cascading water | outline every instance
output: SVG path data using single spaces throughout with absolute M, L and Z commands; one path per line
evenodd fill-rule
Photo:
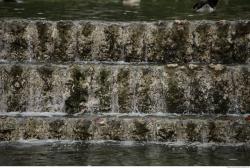
M 63 139 L 100 140 L 104 139 L 119 140 L 161 141 L 172 142 L 177 141 L 200 142 L 218 142 L 236 143 L 249 141 L 249 131 L 248 122 L 244 120 L 244 116 L 250 112 L 249 58 L 250 52 L 249 21 L 189 21 L 143 22 L 121 23 L 117 22 L 65 21 L 54 22 L 50 21 L 2 20 L 0 24 L 0 78 L 0 112 L 1 116 L 15 116 L 0 120 L 0 130 L 1 140 L 16 140 L 20 138 L 29 139 L 35 138 L 42 139 Z M 50 118 L 42 118 L 37 116 L 53 116 Z

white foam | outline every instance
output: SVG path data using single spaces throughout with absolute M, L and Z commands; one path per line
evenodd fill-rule
M 25 117 L 51 117 L 62 116 L 66 116 L 67 114 L 68 113 L 60 112 L 0 112 L 0 116 L 8 116 L 12 117 L 16 116 Z
M 97 116 L 104 116 L 127 117 L 145 117 L 149 116 L 162 117 L 173 117 L 184 116 L 182 117 L 189 116 L 197 116 L 195 117 L 202 116 L 207 116 L 205 115 L 200 115 L 189 113 L 191 114 L 186 114 L 168 113 L 161 112 L 151 113 L 136 112 L 126 113 L 118 113 L 112 112 L 104 113 L 100 112 L 95 114 L 87 113 L 77 113 L 72 116 L 76 116 L 75 117 L 84 115 Z M 17 116 L 22 117 L 62 117 L 67 115 L 67 113 L 63 112 L 0 112 L 0 116 L 8 116 L 13 117 Z M 246 117 L 250 116 L 250 114 L 230 114 L 222 115 L 218 114 L 220 115 L 213 115 L 211 116 L 218 117 L 222 116 L 241 117 Z
M 119 143 L 123 146 L 133 146 L 137 143 L 134 141 L 122 141 Z
M 61 144 L 73 144 L 81 141 L 69 140 L 65 140 L 49 139 L 40 140 L 38 139 L 29 139 L 27 140 L 21 139 L 15 142 L 23 144 L 38 145 L 42 145 L 54 143 Z
M 201 142 L 190 143 L 183 141 L 173 142 L 169 142 L 149 141 L 145 141 L 141 142 L 135 141 L 125 141 L 105 140 L 91 140 L 87 141 L 67 140 L 49 139 L 45 140 L 31 139 L 25 140 L 21 139 L 16 141 L 10 142 L 0 142 L 0 144 L 21 144 L 25 147 L 26 146 L 31 146 L 51 144 L 67 144 L 69 145 L 78 143 L 95 144 L 112 144 L 124 146 L 129 146 L 148 145 L 163 145 L 171 147 L 196 147 L 201 148 L 220 147 L 239 147 L 243 146 L 247 148 L 250 148 L 250 144 L 244 143 L 199 143 Z
M 131 113 L 101 113 L 101 115 L 106 116 L 116 116 L 121 117 L 125 116 L 134 117 L 139 117 L 154 116 L 169 116 L 167 117 L 176 116 L 180 116 L 179 114 L 171 113 L 165 113 L 161 112 L 153 113 L 145 113 L 137 112 L 133 112 Z

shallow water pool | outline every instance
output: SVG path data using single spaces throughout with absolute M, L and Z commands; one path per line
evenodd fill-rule
M 53 142 L 49 143 L 38 142 L 34 143 L 2 143 L 0 146 L 0 165 L 75 165 L 148 165 L 167 165 L 171 166 L 176 165 L 221 165 L 229 166 L 238 165 L 250 165 L 250 149 L 245 147 L 222 146 L 218 147 L 212 146 L 208 147 L 186 146 L 171 146 L 163 144 L 120 142 L 98 142 L 92 143 L 74 142 Z
M 181 19 L 186 19 L 190 20 L 197 19 L 206 19 L 215 20 L 226 19 L 230 20 L 245 19 L 250 19 L 250 0 L 220 0 L 216 12 L 211 14 L 198 14 L 192 11 L 192 7 L 197 0 L 137 0 L 140 2 L 134 3 L 126 3 L 125 0 L 53 0 L 12 0 L 9 2 L 5 2 L 10 0 L 0 0 L 0 17 L 3 18 L 10 17 L 32 19 L 38 19 L 61 20 L 68 19 L 72 20 L 83 19 L 98 20 L 121 21 L 147 21 L 158 20 Z

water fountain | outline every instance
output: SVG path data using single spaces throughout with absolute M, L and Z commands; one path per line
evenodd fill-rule
M 42 140 L 98 141 L 109 140 L 131 142 L 152 142 L 172 144 L 214 144 L 221 145 L 230 144 L 237 145 L 242 144 L 247 145 L 250 141 L 250 123 L 247 117 L 250 112 L 250 86 L 249 82 L 250 70 L 250 20 L 202 20 L 130 21 L 67 20 L 55 21 L 33 19 L 11 19 L 1 18 L 0 23 L 0 141 L 26 141 L 35 139 Z
M 164 141 L 196 141 L 206 143 L 212 141 L 235 143 L 248 140 L 248 122 L 244 120 L 244 114 L 249 113 L 249 30 L 250 23 L 246 21 L 180 21 L 119 23 L 113 22 L 69 21 L 54 21 L 2 20 L 1 25 L 1 89 L 0 108 L 2 116 L 11 116 L 7 119 L 1 119 L 3 140 L 17 140 L 21 138 L 37 138 L 42 139 L 62 137 L 62 139 L 67 139 L 100 140 L 104 139 L 115 140 L 138 140 L 157 141 L 163 138 Z M 31 116 L 27 118 L 16 118 L 12 116 Z M 38 118 L 46 115 L 55 117 L 43 118 Z M 238 140 L 238 134 L 244 137 Z M 11 129 L 5 126 L 11 124 Z M 80 136 L 84 133 L 89 136 Z M 59 134 L 54 136 L 54 131 Z

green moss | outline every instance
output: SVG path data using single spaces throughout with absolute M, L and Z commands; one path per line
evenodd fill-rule
M 0 125 L 0 141 L 10 141 L 12 138 L 12 132 L 15 131 L 16 127 L 15 128 L 15 124 L 14 122 L 16 121 L 11 121 L 11 122 L 9 121 L 5 122 L 2 120 L 0 120 L 0 122 L 4 124 L 5 125 Z
M 65 104 L 65 109 L 68 114 L 72 114 L 80 112 L 86 108 L 84 105 L 87 102 L 88 98 L 88 88 L 85 87 L 84 84 L 86 81 L 86 77 L 87 73 L 85 72 L 83 72 L 78 68 L 77 67 L 72 70 L 72 80 L 68 82 L 68 84 L 70 88 L 70 96 L 66 99 Z
M 14 42 L 11 43 L 11 51 L 12 53 L 16 53 L 16 56 L 19 57 L 20 57 L 19 54 L 22 54 L 27 50 L 28 46 L 27 41 L 23 38 L 16 38 Z M 19 60 L 26 59 L 24 58 L 19 58 L 21 59 L 17 59 Z
M 225 142 L 224 137 L 223 139 L 223 134 L 221 134 L 219 133 L 219 129 L 217 128 L 215 123 L 213 122 L 209 122 L 208 128 L 209 128 L 208 142 L 219 142 L 217 143 Z
M 146 123 L 138 122 L 140 121 L 135 120 L 134 122 L 135 130 L 133 131 L 134 135 L 138 136 L 140 140 L 145 140 L 146 136 L 146 135 L 149 131 L 149 130 L 146 125 Z
M 41 48 L 45 49 L 45 43 L 48 42 L 50 35 L 51 34 L 48 34 L 49 29 L 52 25 L 53 24 L 42 22 L 36 22 L 36 26 L 38 33 L 38 38 L 40 42 L 41 46 L 42 45 L 44 46 Z
M 104 31 L 106 40 L 108 46 L 107 51 L 105 58 L 113 61 L 118 61 L 121 56 L 123 51 L 123 47 L 118 43 L 119 33 L 119 26 L 117 25 L 111 25 L 107 27 L 106 27 Z
M 151 37 L 152 35 L 150 42 L 146 41 L 144 41 L 145 45 L 144 50 L 145 48 L 145 54 L 147 57 L 147 61 L 150 62 L 165 63 L 164 60 L 164 56 L 163 51 L 165 47 L 163 46 L 165 46 L 164 42 L 167 35 L 166 27 L 165 26 L 167 25 L 160 25 L 156 24 L 157 29 L 155 29 L 151 30 Z
M 71 61 L 72 58 L 67 54 L 67 51 L 69 47 L 71 40 L 72 40 L 71 33 L 73 25 L 73 23 L 68 21 L 61 21 L 57 23 L 57 28 L 59 36 L 59 37 L 58 41 L 55 42 L 55 46 L 54 50 L 53 57 L 51 57 L 52 62 L 53 61 L 60 62 L 67 61 Z
M 246 35 L 250 34 L 250 22 L 241 22 L 241 21 L 237 23 L 236 26 L 236 32 L 235 36 L 238 37 L 246 36 Z
M 186 62 L 186 50 L 188 46 L 189 30 L 189 23 L 187 22 L 183 22 L 179 23 L 175 22 L 171 30 L 164 30 L 164 29 L 160 32 L 159 36 L 163 36 L 161 37 L 159 37 L 160 41 L 163 58 L 164 62 L 167 63 L 173 63 Z
M 200 24 L 196 29 L 195 32 L 198 34 L 199 44 L 198 44 L 193 47 L 194 51 L 194 54 L 198 56 L 197 57 L 198 61 L 203 62 L 210 62 L 209 58 L 203 56 L 206 56 L 208 51 L 210 51 L 212 47 L 210 47 L 214 45 L 215 44 L 211 44 L 215 41 L 210 39 L 214 38 L 213 37 L 213 34 L 211 33 L 212 27 L 212 25 L 208 23 L 202 23 L 204 24 Z
M 234 46 L 233 50 L 234 64 L 235 62 L 240 63 L 246 63 L 246 62 L 249 58 L 249 53 L 250 49 L 248 43 L 249 45 L 249 40 L 247 37 L 248 34 L 250 34 L 250 24 L 248 21 L 247 23 L 243 22 L 238 22 L 236 25 L 236 33 L 233 35 L 232 40 L 234 42 L 233 45 Z
M 5 131 L 1 130 L 3 131 L 0 130 L 0 141 L 9 141 L 13 138 L 11 138 L 12 131 L 10 130 L 3 130 Z
M 11 35 L 16 36 L 21 36 L 25 33 L 27 25 L 28 25 L 28 22 L 22 21 L 10 21 L 12 22 L 7 22 L 5 26 L 6 31 L 5 29 L 5 31 L 9 32 Z
M 91 24 L 93 23 L 88 22 L 84 24 L 83 27 L 82 32 L 81 33 L 86 37 L 92 36 L 91 35 L 95 29 L 96 28 L 95 25 Z
M 26 102 L 22 102 L 21 99 L 21 95 L 15 94 L 14 95 L 8 96 L 7 101 L 7 112 L 21 112 L 26 111 Z
M 234 125 L 233 130 L 235 130 L 235 133 L 234 138 L 239 142 L 248 142 L 246 141 L 250 139 L 250 137 L 249 133 L 250 133 L 248 128 L 245 128 L 244 126 L 237 122 L 234 122 L 233 127 Z
M 11 93 L 7 98 L 7 107 L 8 105 L 7 111 L 10 112 L 21 111 L 25 111 L 26 107 L 26 101 L 22 99 L 22 92 L 24 88 L 26 83 L 26 79 L 23 76 L 23 69 L 21 66 L 15 65 L 13 67 L 12 65 L 10 72 L 8 72 L 8 78 L 10 86 L 9 88 L 8 88 Z
M 130 93 L 129 87 L 129 83 L 130 71 L 127 69 L 121 68 L 117 76 L 118 92 L 118 96 L 119 112 L 124 113 L 132 112 L 131 111 L 131 103 L 132 95 Z
M 141 53 L 138 51 L 144 46 L 141 46 L 140 42 L 144 37 L 145 25 L 141 24 L 132 24 L 128 31 L 130 32 L 129 40 L 130 40 L 128 44 L 125 45 L 125 61 L 127 62 L 131 62 L 144 61 L 145 52 Z M 131 50 L 130 48 L 131 46 Z
M 60 119 L 56 119 L 58 120 L 55 120 L 49 123 L 49 126 L 50 138 L 54 138 L 58 139 L 61 138 L 62 134 L 62 129 L 61 129 L 64 124 L 64 121 Z
M 30 118 L 32 119 L 28 119 L 25 125 L 26 130 L 25 128 L 23 135 L 23 139 L 42 139 L 41 135 L 39 133 L 39 127 L 41 123 L 42 122 L 38 122 L 37 120 Z
M 244 113 L 249 114 L 250 112 L 250 87 L 248 87 L 246 86 L 250 86 L 250 79 L 249 81 L 250 72 L 248 68 L 246 67 L 242 67 L 242 81 L 241 85 L 246 87 L 246 88 L 242 90 L 241 96 L 242 100 L 242 108 L 243 106 L 241 113 Z
M 199 131 L 196 130 L 197 125 L 194 123 L 191 122 L 187 123 L 186 129 L 187 139 L 189 142 L 201 141 L 201 134 L 200 136 Z
M 184 59 L 188 58 L 186 56 L 186 52 L 188 45 L 187 47 L 189 36 L 189 27 L 190 27 L 188 22 L 183 22 L 181 23 L 175 23 L 173 24 L 172 33 L 171 32 L 172 36 L 171 38 L 174 42 L 174 46 L 173 44 L 170 44 L 169 48 L 175 52 L 169 52 L 171 53 L 168 58 L 169 62 L 186 62 L 188 61 Z M 178 57 L 178 61 L 177 59 Z M 175 55 L 172 55 L 173 54 Z
M 38 22 L 37 21 L 36 26 L 38 33 L 38 37 L 39 43 L 37 57 L 42 61 L 44 61 L 44 59 L 48 59 L 49 58 L 45 58 L 45 54 L 46 55 L 50 54 L 48 53 L 48 49 L 47 47 L 48 43 L 51 43 L 52 41 L 52 31 L 50 32 L 51 27 L 52 29 L 52 24 L 50 23 Z M 50 45 L 52 44 L 48 44 Z
M 53 84 L 52 78 L 53 72 L 53 68 L 49 66 L 42 66 L 42 67 L 38 69 L 39 74 L 44 83 L 43 88 L 44 93 L 51 91 L 53 89 L 53 85 L 52 82 Z
M 213 62 L 218 63 L 227 63 L 225 64 L 235 63 L 236 60 L 233 59 L 235 58 L 233 55 L 233 46 L 228 39 L 229 37 L 229 32 L 231 28 L 229 23 L 223 24 L 225 23 L 217 22 L 216 26 L 217 28 L 217 39 L 215 42 L 215 46 L 218 46 L 214 48 L 212 48 L 211 58 Z
M 163 142 L 169 141 L 174 142 L 172 141 L 176 141 L 176 137 L 177 135 L 175 131 L 170 129 L 171 130 L 163 128 L 162 128 L 160 130 L 159 128 L 157 135 L 160 137 L 160 141 L 165 141 Z
M 217 82 L 217 80 L 214 84 L 214 90 L 212 95 L 213 99 L 213 104 L 215 108 L 214 111 L 217 114 L 227 114 L 228 110 L 229 112 L 230 102 L 229 97 L 225 97 L 226 93 L 226 88 L 229 88 L 229 86 L 228 82 L 224 81 Z
M 81 48 L 79 52 L 80 54 L 80 59 L 84 61 L 89 61 L 87 60 L 92 61 L 93 61 L 92 56 L 92 47 L 94 43 L 92 42 L 94 41 L 88 41 L 82 46 L 81 47 Z
M 166 93 L 166 105 L 167 103 L 168 112 L 173 113 L 181 113 L 185 112 L 184 101 L 185 103 L 184 90 L 185 89 L 180 88 L 177 81 L 171 78 L 168 83 L 168 91 Z
M 99 76 L 98 74 L 96 81 L 97 79 L 97 83 L 99 87 L 99 88 L 96 93 L 96 94 L 98 97 L 100 102 L 99 106 L 99 110 L 102 112 L 110 112 L 111 110 L 111 80 L 111 71 L 109 69 L 103 68 L 100 71 Z
M 17 78 L 21 77 L 23 72 L 23 68 L 22 67 L 18 65 L 15 65 L 11 67 L 11 69 L 10 73 L 9 73 L 12 78 Z
M 121 139 L 121 122 L 117 120 L 109 120 L 108 122 L 109 128 L 108 135 L 109 139 L 114 140 L 120 141 Z
M 153 81 L 152 70 L 148 68 L 142 70 L 142 75 L 140 79 L 139 78 L 139 83 L 137 83 L 135 94 L 137 95 L 137 100 L 138 102 L 137 107 L 139 111 L 139 112 L 148 113 L 152 112 L 152 98 L 150 96 L 150 85 L 151 85 Z
M 14 41 L 10 42 L 10 48 L 11 58 L 12 56 L 15 60 L 22 61 L 26 59 L 25 56 L 25 51 L 27 50 L 28 46 L 28 44 L 25 38 L 24 37 L 25 31 L 26 33 L 26 28 L 28 24 L 27 22 L 21 21 L 12 21 L 14 22 L 6 23 L 5 28 L 6 29 L 5 32 L 8 32 Z
M 96 27 L 96 26 L 92 24 L 89 22 L 82 24 L 83 27 L 80 35 L 80 36 L 84 36 L 84 40 L 83 44 L 79 43 L 80 44 L 78 49 L 79 55 L 81 60 L 92 60 L 92 51 L 93 43 L 94 43 L 91 37 L 92 34 Z
M 170 33 L 168 29 L 167 30 L 167 26 L 166 23 L 161 23 L 157 25 L 157 31 L 153 32 L 153 36 L 155 37 L 155 44 L 159 44 L 154 47 L 157 47 L 155 53 L 156 55 L 160 55 L 161 61 L 163 63 L 168 63 L 168 59 L 167 61 L 169 51 L 170 51 L 169 47 L 167 46 L 167 42 L 170 35 Z
M 162 23 L 158 25 L 158 29 L 156 37 L 156 44 L 159 44 L 159 48 L 157 54 L 161 53 L 160 54 L 161 56 L 160 59 L 165 63 L 177 63 L 181 62 L 181 63 L 189 61 L 186 52 L 188 46 L 189 32 L 189 23 L 187 22 L 181 22 L 179 23 L 175 22 L 174 21 L 172 29 L 165 28 L 168 26 L 163 23 Z
M 89 129 L 91 125 L 91 121 L 87 120 L 81 120 L 77 121 L 77 122 L 73 129 L 74 135 L 76 140 L 88 140 L 91 135 L 89 132 Z
M 192 108 L 191 107 L 191 112 L 193 113 L 197 113 L 201 114 L 202 113 L 206 113 L 210 112 L 208 108 L 211 105 L 207 97 L 207 100 L 205 94 L 202 90 L 202 87 L 198 79 L 194 76 L 194 77 L 190 85 L 191 85 L 191 95 L 190 104 Z

